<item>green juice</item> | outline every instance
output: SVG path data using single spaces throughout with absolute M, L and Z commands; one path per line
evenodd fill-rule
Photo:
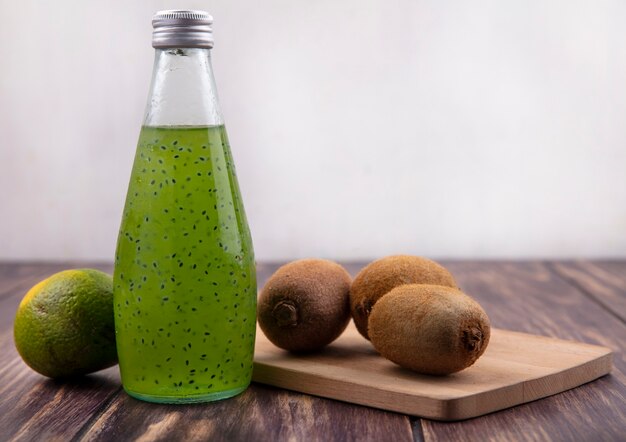
M 158 402 L 200 402 L 230 397 L 243 391 L 250 383 L 254 348 L 256 307 L 256 277 L 252 245 L 224 125 L 209 127 L 143 127 L 138 144 L 117 245 L 114 276 L 114 299 L 117 345 L 123 386 L 129 394 L 141 399 Z

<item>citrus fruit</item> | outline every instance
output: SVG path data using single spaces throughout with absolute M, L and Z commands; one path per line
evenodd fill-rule
M 14 337 L 17 350 L 27 365 L 42 375 L 53 378 L 68 377 L 90 373 L 117 364 L 114 323 L 112 279 L 110 275 L 94 269 L 77 269 L 59 272 L 40 282 L 30 289 L 19 305 L 14 322 Z

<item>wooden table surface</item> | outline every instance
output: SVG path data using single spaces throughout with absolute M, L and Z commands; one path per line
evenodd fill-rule
M 200 405 L 156 405 L 133 400 L 122 391 L 117 366 L 69 383 L 48 380 L 29 369 L 21 360 L 14 347 L 12 332 L 13 318 L 20 299 L 32 285 L 53 273 L 68 268 L 91 267 L 111 272 L 112 265 L 81 262 L 47 263 L 0 263 L 0 440 L 165 440 L 217 440 L 274 441 L 292 440 L 339 441 L 529 440 L 597 441 L 626 440 L 626 361 L 624 357 L 626 338 L 626 261 L 510 262 L 444 262 L 453 273 L 463 289 L 482 304 L 495 327 L 603 345 L 616 351 L 612 374 L 572 390 L 541 400 L 470 420 L 448 423 L 427 420 L 254 384 L 243 394 L 230 400 Z M 278 265 L 260 264 L 258 270 L 260 288 Z M 363 262 L 345 265 L 353 275 L 362 267 Z

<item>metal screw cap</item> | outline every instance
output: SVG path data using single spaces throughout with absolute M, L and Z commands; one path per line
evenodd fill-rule
M 153 32 L 152 46 L 155 48 L 212 48 L 214 43 L 211 25 L 213 21 L 212 16 L 205 11 L 187 10 L 166 10 L 157 12 L 152 18 Z

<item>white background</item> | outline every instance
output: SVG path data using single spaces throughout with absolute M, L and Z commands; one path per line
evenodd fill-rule
M 401 252 L 437 257 L 626 257 L 626 2 L 618 0 L 477 1 L 397 0 L 267 0 L 262 2 L 206 1 L 0 1 L 0 259 L 48 259 L 87 258 L 112 260 L 120 218 L 152 67 L 150 15 L 158 9 L 189 7 L 209 10 L 215 17 L 214 65 L 222 104 L 259 261 L 311 256 L 361 260 Z

